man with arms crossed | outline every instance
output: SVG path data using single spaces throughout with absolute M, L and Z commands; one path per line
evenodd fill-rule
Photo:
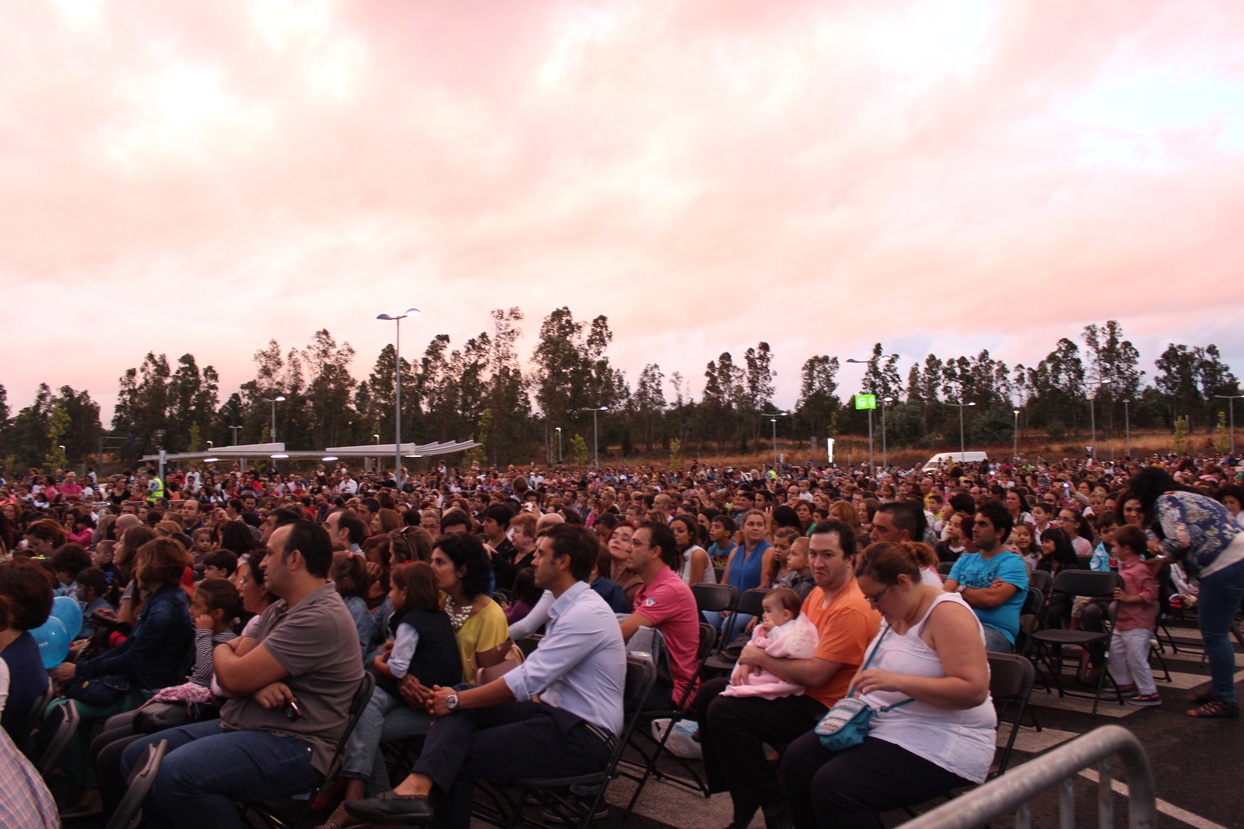
M 956 561 L 944 584 L 945 591 L 959 593 L 974 611 L 985 629 L 986 649 L 991 652 L 1012 653 L 1020 625 L 1020 612 L 1026 596 L 1029 582 L 1026 566 L 1021 557 L 1003 549 L 1002 545 L 1009 535 L 1013 525 L 1011 514 L 1000 501 L 989 500 L 982 503 L 975 514 L 971 535 L 979 552 L 963 553 Z
M 249 802 L 304 793 L 327 772 L 334 748 L 346 726 L 348 709 L 364 673 L 359 655 L 356 630 L 345 604 L 327 577 L 333 551 L 326 531 L 310 521 L 298 521 L 278 527 L 271 535 L 263 563 L 266 589 L 280 598 L 262 614 L 253 633 L 216 646 L 213 653 L 216 681 L 230 698 L 218 719 L 161 731 L 128 745 L 121 758 L 124 777 L 143 759 L 147 746 L 166 739 L 170 742 L 153 788 L 144 803 L 144 825 L 215 828 L 243 826 L 235 801 Z M 325 647 L 325 643 L 341 643 L 339 647 Z

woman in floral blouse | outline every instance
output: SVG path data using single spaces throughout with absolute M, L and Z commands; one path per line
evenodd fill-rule
M 1201 718 L 1238 718 L 1239 708 L 1234 683 L 1234 652 L 1230 639 L 1235 616 L 1244 598 L 1244 533 L 1229 511 L 1218 501 L 1180 485 L 1165 471 L 1155 466 L 1139 472 L 1132 480 L 1128 498 L 1136 498 L 1143 508 L 1147 524 L 1159 535 L 1157 562 L 1173 558 L 1179 559 L 1188 575 L 1199 579 L 1198 621 L 1211 670 L 1212 690 L 1193 698 L 1189 716 Z

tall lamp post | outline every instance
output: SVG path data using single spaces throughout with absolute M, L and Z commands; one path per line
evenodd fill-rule
M 272 416 L 271 439 L 273 443 L 277 442 L 276 431 L 276 403 L 285 401 L 286 399 L 284 395 L 279 395 L 273 398 L 263 398 L 263 402 L 269 402 L 272 406 Z
M 774 458 L 773 466 L 775 477 L 778 473 L 778 456 L 776 436 L 776 426 L 778 418 L 784 417 L 790 414 L 790 412 L 777 412 L 775 413 L 762 413 L 762 416 L 768 417 L 772 425 L 772 434 Z
M 881 399 L 882 440 L 883 448 L 883 470 L 888 468 L 888 459 L 886 433 L 886 425 L 885 408 L 886 404 L 893 403 L 894 397 L 885 397 Z
M 598 434 L 597 413 L 608 410 L 608 406 L 595 407 L 580 409 L 580 412 L 592 411 L 593 415 L 593 431 L 594 465 L 597 471 L 599 471 Z
M 557 438 L 558 452 L 557 457 L 559 465 L 563 461 L 562 444 L 562 427 L 555 427 Z
M 953 405 L 957 406 L 959 410 L 961 449 L 960 464 L 964 463 L 965 455 L 964 420 L 963 409 L 967 407 L 972 407 L 976 405 L 975 401 L 966 403 L 961 401 L 946 401 Z
M 1013 412 L 1014 418 L 1013 459 L 1018 457 L 1018 420 L 1020 413 L 1020 409 L 1014 409 Z
M 869 473 L 870 479 L 874 473 L 873 433 L 872 424 L 873 408 L 875 405 L 875 397 L 873 403 L 873 407 L 868 408 L 869 418 Z M 867 365 L 871 364 L 871 360 L 862 360 L 854 358 L 847 358 L 844 362 L 856 364 L 863 364 Z M 878 363 L 883 359 L 887 360 L 897 358 L 898 354 L 887 354 L 877 356 Z M 870 390 L 867 394 L 874 394 L 876 390 Z M 857 409 L 861 407 L 857 403 Z
M 1097 451 L 1095 424 L 1095 399 L 1097 395 L 1097 390 L 1101 385 L 1106 385 L 1109 381 L 1100 381 L 1094 385 L 1087 396 L 1090 403 L 1091 437 L 1092 444 L 1091 445 L 1090 458 L 1094 463 L 1096 460 L 1096 449 Z
M 1123 402 L 1125 409 L 1125 426 L 1126 456 L 1130 462 L 1131 453 L 1130 436 L 1130 419 L 1129 406 L 1132 401 L 1126 398 Z
M 1235 454 L 1235 441 L 1234 424 L 1233 407 L 1234 399 L 1239 399 L 1244 398 L 1244 395 L 1213 395 L 1217 399 L 1226 399 L 1229 401 L 1230 435 L 1230 452 L 1233 457 Z
M 413 307 L 398 315 L 382 314 L 377 315 L 376 320 L 395 321 L 395 460 L 394 481 L 397 486 L 401 487 L 401 385 L 400 362 L 400 321 L 409 316 L 415 316 L 421 313 L 419 309 Z

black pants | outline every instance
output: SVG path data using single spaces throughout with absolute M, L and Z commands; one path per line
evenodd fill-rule
M 552 706 L 529 701 L 516 701 L 488 708 L 457 712 L 436 720 L 429 731 L 422 751 L 411 771 L 430 777 L 434 784 L 433 799 L 437 826 L 449 829 L 469 829 L 474 778 L 511 779 L 519 777 L 557 777 L 587 774 L 603 770 L 609 761 L 612 747 L 603 740 L 576 715 Z
M 728 685 L 728 679 L 716 679 L 707 683 L 700 689 L 696 702 L 697 718 L 709 786 L 713 792 L 729 791 L 734 805 L 734 826 L 746 826 L 758 809 L 779 805 L 785 800 L 775 769 L 766 759 L 763 744 L 782 749 L 802 734 L 810 731 L 828 709 L 809 696 L 790 696 L 772 700 L 754 697 L 735 698 L 718 696 Z
M 788 795 L 794 829 L 875 829 L 881 825 L 877 815 L 887 810 L 918 804 L 970 782 L 894 744 L 870 737 L 861 745 L 835 754 L 825 749 L 814 732 L 809 732 L 793 742 L 784 755 L 781 766 L 781 778 Z

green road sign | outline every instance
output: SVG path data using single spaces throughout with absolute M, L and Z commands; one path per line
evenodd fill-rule
M 858 394 L 854 396 L 854 405 L 856 410 L 872 410 L 876 409 L 876 395 L 872 394 Z

